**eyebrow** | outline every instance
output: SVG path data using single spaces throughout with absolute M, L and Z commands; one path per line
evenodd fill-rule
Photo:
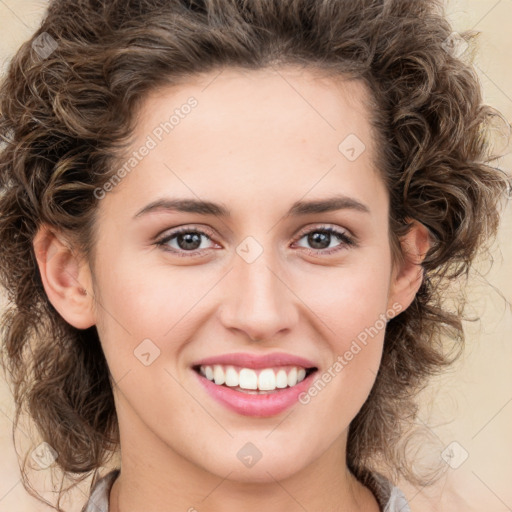
M 151 202 L 134 215 L 135 219 L 151 212 L 166 211 L 193 213 L 204 215 L 210 215 L 220 217 L 231 217 L 231 213 L 225 205 L 204 200 L 190 199 L 179 199 L 163 198 Z M 285 215 L 285 217 L 323 213 L 345 209 L 353 210 L 364 213 L 370 213 L 369 207 L 356 199 L 341 195 L 318 200 L 302 201 L 296 201 Z

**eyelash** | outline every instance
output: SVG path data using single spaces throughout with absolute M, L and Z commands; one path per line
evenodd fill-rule
M 328 226 L 325 227 L 316 227 L 312 229 L 301 232 L 293 243 L 295 243 L 310 234 L 319 232 L 324 233 L 328 233 L 339 239 L 342 243 L 338 247 L 327 249 L 310 249 L 302 247 L 308 254 L 316 256 L 329 255 L 342 250 L 347 247 L 356 246 L 356 240 L 347 234 L 347 233 Z M 208 249 L 199 249 L 192 251 L 188 251 L 171 249 L 166 245 L 178 235 L 186 233 L 195 233 L 206 237 L 212 240 L 212 235 L 202 230 L 189 227 L 178 228 L 155 242 L 155 245 L 180 257 L 193 257 Z

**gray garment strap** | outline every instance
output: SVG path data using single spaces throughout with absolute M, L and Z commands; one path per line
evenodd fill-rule
M 120 469 L 113 470 L 97 481 L 92 491 L 88 501 L 82 510 L 82 512 L 109 512 L 109 498 L 110 490 L 115 480 L 120 473 Z

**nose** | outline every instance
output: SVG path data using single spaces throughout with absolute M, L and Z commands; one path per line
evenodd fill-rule
M 235 257 L 234 267 L 226 278 L 223 301 L 219 309 L 220 319 L 225 328 L 234 331 L 241 331 L 252 340 L 271 340 L 291 330 L 298 323 L 300 300 L 294 293 L 287 281 L 283 265 L 278 263 L 276 258 L 267 257 L 268 251 L 264 251 L 256 260 L 249 263 L 239 256 Z

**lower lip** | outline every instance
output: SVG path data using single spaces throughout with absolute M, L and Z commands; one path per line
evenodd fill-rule
M 246 416 L 261 417 L 267 417 L 277 415 L 293 405 L 298 401 L 298 396 L 309 388 L 317 371 L 312 372 L 302 381 L 294 386 L 280 389 L 275 392 L 270 392 L 266 394 L 250 394 L 238 391 L 222 385 L 217 385 L 199 373 L 193 370 L 208 393 L 216 400 L 231 410 Z

